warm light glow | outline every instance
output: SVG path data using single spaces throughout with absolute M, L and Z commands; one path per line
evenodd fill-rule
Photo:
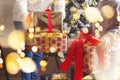
M 117 21 L 120 22 L 120 16 L 117 16 Z
M 84 32 L 82 33 L 86 33 L 84 34 L 88 33 L 88 28 L 85 27 L 85 28 L 80 29 Z
M 109 19 L 113 17 L 115 12 L 114 11 L 114 10 L 110 5 L 106 5 L 102 7 L 101 10 L 103 14 L 103 16 Z
M 42 67 L 46 67 L 48 63 L 47 62 L 46 60 L 41 60 L 40 63 L 41 68 Z
M 6 58 L 6 67 L 9 74 L 17 74 L 18 73 L 20 69 L 20 64 L 19 66 L 18 59 L 20 58 L 19 54 L 15 53 L 17 52 L 11 52 L 13 53 L 9 53 Z
M 85 9 L 85 15 L 86 19 L 90 22 L 94 22 L 92 23 L 99 21 L 100 17 L 101 17 L 101 13 L 100 12 L 97 8 L 93 7 L 89 7 Z
M 29 32 L 33 33 L 34 32 L 34 28 L 33 27 L 29 29 Z
M 36 70 L 36 66 L 34 62 L 31 58 L 27 57 L 23 58 L 22 59 L 20 65 L 21 66 L 21 70 L 26 73 L 30 73 L 35 71 Z
M 32 49 L 33 52 L 37 52 L 38 50 L 37 46 L 33 46 Z
M 21 46 L 21 43 L 25 43 L 25 36 L 23 32 L 19 30 L 18 30 L 11 32 L 9 36 L 8 37 L 8 43 L 11 48 L 16 50 L 19 49 L 23 49 L 23 46 Z
M 3 64 L 3 60 L 4 59 L 0 58 L 0 64 Z
M 5 26 L 3 25 L 2 26 L 1 24 L 0 29 L 2 32 L 5 28 Z
M 46 67 L 41 67 L 41 69 L 43 72 L 46 71 Z
M 99 18 L 99 22 L 103 22 L 103 20 L 104 20 L 102 16 Z
M 3 64 L 0 64 L 0 69 L 4 68 L 3 67 Z
M 34 37 L 34 34 L 33 33 L 29 33 L 28 37 L 31 39 L 35 38 Z
M 35 30 L 36 32 L 40 32 L 41 31 L 40 27 L 36 27 Z
M 10 61 L 9 60 L 6 64 L 7 71 L 8 73 L 13 75 L 18 73 L 20 69 L 19 65 L 18 65 L 14 62 Z
M 20 49 L 18 49 L 17 52 L 19 54 L 23 51 Z
M 25 53 L 23 52 L 21 52 L 20 55 L 21 57 L 25 57 Z
M 57 49 L 57 46 L 53 45 L 55 46 L 51 46 L 50 49 L 51 54 L 52 53 L 55 53 Z

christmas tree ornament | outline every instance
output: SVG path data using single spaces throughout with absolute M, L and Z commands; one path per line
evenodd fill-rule
M 34 61 L 30 58 L 29 57 L 25 57 L 21 59 L 20 66 L 22 71 L 26 73 L 30 73 L 35 71 L 36 69 L 36 65 Z
M 31 50 L 34 52 L 37 52 L 38 51 L 38 47 L 36 46 L 32 46 Z
M 86 34 L 87 32 L 88 34 L 88 29 L 89 28 L 85 27 L 80 30 L 84 31 L 82 32 Z
M 102 13 L 105 18 L 110 19 L 114 17 L 115 12 L 113 8 L 109 5 L 106 5 L 101 8 Z
M 76 19 L 80 19 L 80 14 L 77 12 L 73 14 L 73 19 L 78 20 Z
M 77 12 L 77 8 L 73 6 L 70 8 L 70 12 L 72 13 L 76 13 Z
M 46 67 L 48 64 L 46 60 L 44 59 L 40 61 L 40 66 L 42 67 Z
M 16 31 L 11 32 L 9 36 L 8 37 L 8 43 L 11 48 L 15 50 L 19 49 L 23 49 L 23 46 L 20 45 L 23 43 L 25 43 L 25 37 L 24 32 L 23 32 L 19 30 L 14 30 Z

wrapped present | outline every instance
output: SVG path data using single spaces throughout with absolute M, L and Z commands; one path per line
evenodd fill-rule
M 84 55 L 84 62 L 83 67 L 84 65 L 84 71 L 88 73 L 94 73 L 98 71 L 99 69 L 99 65 L 98 67 L 99 63 L 98 65 L 99 60 L 98 62 L 98 57 L 96 49 L 96 46 L 91 46 L 87 44 L 85 44 L 84 47 L 84 52 L 85 50 Z
M 28 30 L 27 29 L 26 36 L 26 47 L 28 50 L 32 50 L 32 47 L 35 46 L 36 46 L 37 50 L 37 52 L 44 52 L 48 53 L 50 52 L 54 53 L 52 52 L 57 52 L 61 51 L 63 52 L 67 50 L 67 35 L 63 33 L 62 32 L 61 24 L 58 25 L 60 26 L 55 25 L 58 27 L 56 27 L 52 25 L 53 21 L 52 20 L 52 16 L 51 16 L 52 14 L 50 10 L 47 10 L 46 13 L 48 13 L 48 22 L 47 24 L 49 25 L 45 25 L 43 22 L 42 25 L 39 25 L 39 23 L 41 23 L 38 18 L 36 18 L 34 18 L 39 20 L 34 20 L 35 26 Z M 35 14 L 34 12 L 34 16 L 36 17 L 35 15 L 37 15 L 37 11 Z M 40 26 L 40 31 L 42 28 L 42 31 L 39 32 L 39 28 Z M 40 14 L 39 12 L 38 15 L 41 15 L 42 13 Z M 53 19 L 55 17 L 54 15 Z M 44 31 L 45 29 L 45 33 Z M 54 31 L 55 30 L 57 31 Z

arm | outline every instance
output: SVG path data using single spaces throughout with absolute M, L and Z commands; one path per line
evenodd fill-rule
M 65 10 L 65 0 L 54 0 L 54 11 L 58 12 L 62 12 L 63 20 L 65 17 L 65 13 L 66 15 Z

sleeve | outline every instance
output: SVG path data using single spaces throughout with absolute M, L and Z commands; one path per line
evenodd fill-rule
M 15 18 L 23 19 L 28 15 L 28 11 L 27 4 L 28 6 L 27 0 L 16 0 L 15 4 L 14 2 L 13 12 L 13 16 L 17 17 Z
M 99 45 L 97 50 L 98 52 L 99 60 L 100 70 L 110 69 L 108 68 L 110 68 L 110 64 L 115 61 L 114 60 L 110 60 L 114 57 L 113 54 L 115 54 L 116 49 L 117 51 L 117 47 L 114 47 L 117 45 L 115 45 L 117 41 L 117 39 L 119 39 L 117 36 L 117 34 L 113 32 L 109 32 L 105 34 L 101 39 L 102 43 Z M 114 48 L 116 48 L 115 52 L 114 50 Z M 118 50 L 117 54 L 119 52 Z
M 62 12 L 63 20 L 65 17 L 65 13 L 66 15 L 65 10 L 65 0 L 54 0 L 54 11 L 58 12 Z
M 72 62 L 72 60 L 74 55 L 76 43 L 76 41 L 73 41 L 69 49 L 68 54 L 65 60 L 60 66 L 61 69 L 65 71 L 67 71 L 69 68 Z

